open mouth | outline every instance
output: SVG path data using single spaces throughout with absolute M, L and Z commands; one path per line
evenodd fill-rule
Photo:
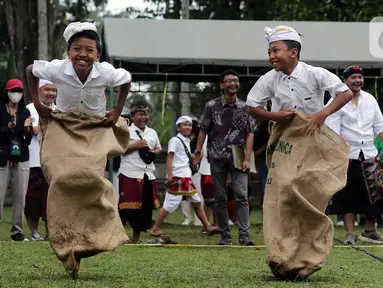
M 78 60 L 77 63 L 81 66 L 85 66 L 87 63 L 87 61 L 83 60 Z

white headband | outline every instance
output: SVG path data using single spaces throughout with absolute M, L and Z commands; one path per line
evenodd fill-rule
M 295 41 L 300 43 L 301 44 L 302 44 L 301 39 L 298 33 L 292 28 L 288 26 L 282 25 L 280 25 L 273 28 L 267 27 L 266 26 L 264 30 L 265 34 L 265 37 L 269 44 L 273 42 L 287 40 Z
M 43 86 L 51 84 L 52 85 L 54 84 L 50 81 L 44 79 L 40 79 L 39 84 L 39 88 L 43 87 Z
M 176 125 L 182 124 L 183 123 L 188 122 L 192 123 L 192 118 L 188 116 L 182 116 L 178 118 L 176 122 Z
M 90 30 L 95 32 L 98 33 L 96 26 L 92 23 L 88 22 L 72 22 L 74 23 L 70 23 L 66 28 L 63 34 L 63 36 L 66 42 L 68 43 L 70 39 L 73 35 L 81 32 L 86 30 Z

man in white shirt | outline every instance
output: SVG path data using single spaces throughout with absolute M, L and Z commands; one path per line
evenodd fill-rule
M 363 71 L 359 66 L 355 65 L 346 68 L 343 73 L 345 84 L 350 88 L 353 93 L 353 100 L 348 103 L 341 109 L 327 118 L 325 123 L 349 143 L 350 147 L 350 162 L 348 170 L 348 178 L 346 187 L 334 196 L 331 205 L 331 213 L 344 214 L 344 225 L 347 233 L 346 237 L 345 244 L 355 244 L 357 240 L 354 228 L 355 218 L 356 214 L 362 213 L 366 213 L 366 228 L 362 233 L 359 239 L 366 242 L 379 243 L 383 243 L 383 238 L 375 228 L 376 220 L 380 213 L 380 209 L 377 203 L 382 198 L 380 165 L 377 157 L 378 152 L 374 144 L 375 137 L 383 138 L 383 117 L 378 104 L 374 96 L 362 90 L 364 82 Z
M 157 209 L 160 205 L 157 195 L 156 179 L 154 174 L 155 168 L 154 161 L 154 156 L 159 154 L 162 148 L 156 131 L 148 127 L 147 123 L 149 119 L 149 109 L 145 103 L 135 102 L 130 106 L 130 114 L 132 123 L 129 128 L 130 136 L 130 144 L 125 154 L 121 156 L 121 162 L 119 172 L 119 213 L 124 226 L 128 221 L 133 229 L 133 234 L 132 243 L 138 243 L 139 241 L 141 232 L 146 232 L 152 225 L 152 213 L 153 209 Z
M 29 161 L 30 167 L 30 173 L 24 213 L 25 213 L 26 219 L 31 232 L 31 241 L 37 241 L 48 240 L 48 234 L 46 208 L 47 200 L 49 186 L 42 171 L 40 163 L 40 146 L 39 123 L 39 116 L 32 102 L 26 106 L 29 110 L 32 117 L 33 135 L 29 149 L 29 153 L 30 157 Z M 54 103 L 57 94 L 56 88 L 53 83 L 44 79 L 40 79 L 39 84 L 39 100 L 45 105 L 54 109 Z M 46 235 L 43 239 L 38 231 L 38 227 L 40 216 L 45 223 Z
M 300 61 L 301 39 L 299 35 L 293 28 L 286 26 L 278 26 L 273 29 L 265 27 L 266 38 L 269 44 L 268 55 L 269 53 L 269 61 L 274 69 L 259 78 L 247 96 L 247 103 L 250 113 L 257 117 L 278 122 L 290 119 L 293 115 L 295 110 L 299 110 L 308 114 L 312 114 L 311 119 L 308 125 L 305 129 L 306 134 L 311 135 L 318 131 L 327 117 L 338 110 L 351 100 L 352 94 L 348 88 L 337 76 L 323 68 L 312 66 Z M 324 94 L 327 90 L 334 99 L 331 104 L 324 108 Z M 270 99 L 272 103 L 271 113 L 264 108 Z

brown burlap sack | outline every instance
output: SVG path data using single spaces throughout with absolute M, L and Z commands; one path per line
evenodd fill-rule
M 333 238 L 333 223 L 324 213 L 329 200 L 332 196 L 346 185 L 349 151 L 349 147 L 347 143 L 327 126 L 322 127 L 320 133 L 313 136 L 305 136 L 302 131 L 308 122 L 308 116 L 296 110 L 296 114 L 289 123 L 275 125 L 267 147 L 267 162 L 269 171 L 263 207 L 264 211 L 264 235 L 267 252 L 267 262 L 275 276 L 283 279 L 300 280 L 307 278 L 316 271 L 320 270 L 329 254 L 332 246 Z
M 127 149 L 129 141 L 129 132 L 126 120 L 121 117 L 113 127 L 106 127 L 102 124 L 103 116 L 95 116 L 79 115 L 72 113 L 60 113 L 54 112 L 51 119 L 41 119 L 42 140 L 41 145 L 41 164 L 50 186 L 48 195 L 47 210 L 49 234 L 51 246 L 59 259 L 63 262 L 65 268 L 73 278 L 77 277 L 80 262 L 81 258 L 89 257 L 98 253 L 114 249 L 129 239 L 119 217 L 116 199 L 112 184 L 104 176 L 107 158 L 123 154 Z

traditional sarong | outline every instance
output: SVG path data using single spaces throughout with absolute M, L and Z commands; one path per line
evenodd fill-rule
M 366 160 L 363 158 L 358 160 L 350 160 L 348 170 L 348 174 L 347 183 L 344 189 L 339 192 L 329 201 L 328 214 L 343 214 L 348 213 L 365 214 L 368 219 L 374 220 L 378 215 L 373 214 L 378 214 L 373 207 L 369 206 L 383 200 L 383 190 L 381 189 L 382 181 L 379 159 L 373 158 Z
M 153 199 L 153 209 L 156 209 L 160 207 L 160 203 L 158 198 L 156 180 L 150 180 L 130 178 L 120 173 L 119 178 L 119 210 L 128 209 L 141 209 L 143 204 L 143 192 L 144 184 L 147 180 L 151 187 L 151 192 Z
M 47 218 L 46 212 L 47 200 L 49 186 L 46 180 L 42 170 L 40 167 L 34 167 L 30 169 L 30 173 L 27 191 L 26 195 L 26 199 L 24 213 L 26 216 L 38 218 L 41 217 L 45 222 Z
M 129 239 L 119 218 L 116 199 L 112 184 L 104 176 L 104 170 L 108 158 L 123 154 L 127 150 L 129 142 L 129 132 L 126 120 L 121 117 L 113 127 L 105 127 L 103 123 L 105 117 L 70 113 L 52 112 L 52 118 L 46 119 L 40 118 L 42 135 L 41 150 L 41 164 L 45 175 L 50 185 L 47 204 L 48 224 L 50 235 L 50 243 L 59 260 L 63 262 L 64 266 L 73 279 L 77 276 L 81 258 L 89 257 L 102 252 L 111 250 L 124 243 Z
M 214 203 L 214 194 L 213 183 L 211 175 L 201 175 L 201 187 L 202 195 L 204 199 L 204 203 L 209 207 L 213 205 Z
M 318 134 L 311 136 L 305 136 L 303 130 L 309 122 L 309 117 L 297 110 L 292 120 L 287 123 L 279 123 L 275 125 L 267 147 L 267 162 L 269 170 L 264 201 L 263 229 L 267 254 L 267 262 L 274 275 L 283 279 L 305 279 L 315 272 L 321 269 L 331 250 L 333 239 L 333 224 L 330 218 L 324 214 L 327 205 L 331 197 L 345 186 L 349 153 L 349 146 L 344 140 L 327 126 L 323 126 Z
M 191 196 L 197 193 L 196 189 L 190 178 L 185 177 L 183 178 L 177 177 L 173 177 L 172 180 L 172 186 L 169 188 L 167 188 L 167 192 L 170 194 L 175 195 L 187 196 Z
M 120 191 L 119 206 L 119 212 L 121 220 L 124 226 L 125 226 L 128 221 L 134 231 L 139 232 L 145 232 L 153 226 L 153 210 L 161 206 L 157 195 L 157 186 L 155 180 L 149 180 L 147 174 L 144 175 L 144 179 L 129 178 L 122 174 L 119 174 L 119 187 Z

